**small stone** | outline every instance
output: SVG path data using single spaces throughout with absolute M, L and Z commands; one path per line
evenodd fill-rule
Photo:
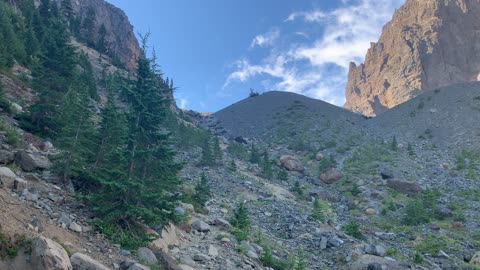
M 437 257 L 441 258 L 448 259 L 451 257 L 442 250 L 440 250 L 437 255 Z
M 178 207 L 177 206 L 174 210 L 176 216 L 184 216 L 186 212 L 184 208 Z
M 207 255 L 201 254 L 195 254 L 193 258 L 195 262 L 196 261 L 201 262 L 205 262 L 209 260 L 210 259 Z
M 13 188 L 14 190 L 19 191 L 26 189 L 27 189 L 28 185 L 28 182 L 22 178 L 16 177 L 14 181 Z
M 200 220 L 197 220 L 192 223 L 192 228 L 197 231 L 202 232 L 206 232 L 210 231 L 210 226 L 206 223 Z
M 218 250 L 217 248 L 212 245 L 209 245 L 208 250 L 208 256 L 213 257 L 217 257 L 219 255 Z
M 452 227 L 456 229 L 462 229 L 464 228 L 464 224 L 461 222 L 455 221 L 457 222 L 453 222 Z
M 439 225 L 437 224 L 432 224 L 431 226 L 430 224 L 430 229 L 437 231 L 441 229 Z
M 75 222 L 72 222 L 69 227 L 69 229 L 75 232 L 79 232 L 78 233 L 82 232 L 82 227 Z
M 376 214 L 376 213 L 375 209 L 371 208 L 367 208 L 365 211 L 365 214 L 369 216 L 377 215 Z
M 150 267 L 148 267 L 138 263 L 134 263 L 134 264 L 130 266 L 127 270 L 150 270 Z
M 272 213 L 270 212 L 266 212 L 263 214 L 267 217 L 271 217 L 272 215 Z
M 158 260 L 153 252 L 148 248 L 144 247 L 140 247 L 137 251 L 138 259 L 139 257 L 140 261 L 143 261 L 149 264 L 154 264 L 158 263 Z
M 259 259 L 259 257 L 257 253 L 251 250 L 250 250 L 246 253 L 247 257 L 248 257 L 252 259 Z
M 328 238 L 324 237 L 322 237 L 320 241 L 320 249 L 323 250 L 327 248 Z
M 383 257 L 386 255 L 386 251 L 385 247 L 384 247 L 380 245 L 376 245 L 368 244 L 364 246 L 364 252 L 367 254 Z
M 68 227 L 72 222 L 71 218 L 65 213 L 61 213 L 61 214 L 57 221 L 59 224 L 63 224 Z
M 128 256 L 131 255 L 131 252 L 127 250 L 120 250 L 120 255 L 124 256 Z

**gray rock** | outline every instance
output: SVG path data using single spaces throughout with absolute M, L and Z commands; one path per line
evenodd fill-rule
M 222 229 L 228 229 L 232 227 L 232 226 L 227 220 L 220 218 L 216 218 L 212 223 L 213 225 Z
M 82 233 L 82 227 L 75 222 L 72 222 L 69 226 L 68 228 L 73 231 L 76 232 L 80 233 L 81 231 Z
M 327 248 L 328 238 L 326 237 L 321 237 L 320 242 L 320 249 L 323 250 Z
M 212 245 L 209 245 L 208 250 L 208 256 L 213 257 L 217 257 L 219 255 L 218 250 L 217 248 Z
M 21 191 L 28 188 L 28 182 L 22 178 L 16 177 L 14 181 L 13 188 L 13 189 L 17 191 Z
M 39 237 L 33 241 L 32 245 L 31 258 L 31 263 L 33 267 L 33 270 L 72 270 L 73 268 L 67 253 L 59 244 L 47 238 Z
M 40 219 L 36 218 L 35 217 L 32 221 L 31 225 L 38 229 L 39 234 L 40 233 L 44 231 L 44 227 L 43 223 Z
M 345 242 L 336 236 L 329 238 L 327 244 L 328 246 L 339 247 L 343 245 L 344 243 Z
M 422 189 L 418 183 L 412 182 L 403 181 L 399 180 L 389 179 L 387 182 L 387 186 L 393 189 L 398 192 L 408 195 L 414 195 L 418 194 L 422 192 Z
M 143 261 L 149 264 L 154 264 L 158 263 L 158 260 L 153 252 L 148 248 L 144 247 L 140 247 L 137 251 L 138 258 L 143 262 Z
M 250 250 L 246 253 L 247 257 L 248 257 L 252 259 L 256 259 L 255 260 L 259 259 L 259 257 L 257 253 L 251 250 Z
M 206 232 L 210 231 L 210 226 L 206 223 L 200 220 L 197 220 L 192 223 L 192 228 L 197 231 L 202 232 Z
M 150 270 L 150 267 L 148 267 L 138 263 L 135 263 L 129 267 L 128 270 Z
M 124 256 L 128 256 L 131 255 L 131 251 L 127 250 L 120 250 L 120 255 Z
M 58 218 L 57 222 L 61 224 L 63 224 L 67 227 L 69 227 L 71 225 L 72 221 L 68 214 L 64 213 L 61 213 L 61 216 Z
M 193 256 L 193 260 L 196 261 L 201 262 L 205 262 L 211 259 L 206 255 L 202 254 L 196 254 Z
M 120 269 L 123 270 L 127 270 L 128 268 L 136 263 L 137 262 L 131 259 L 126 259 L 120 263 Z
M 0 163 L 4 164 L 11 163 L 14 159 L 14 154 L 13 152 L 1 149 L 0 150 Z
M 364 252 L 367 254 L 373 255 L 381 257 L 384 257 L 386 253 L 386 249 L 382 246 L 380 245 L 376 245 L 368 244 L 364 246 Z
M 175 215 L 180 216 L 184 216 L 186 212 L 185 209 L 184 209 L 180 207 L 177 207 L 174 209 Z
M 10 168 L 6 167 L 0 167 L 0 187 L 8 188 L 12 188 L 13 186 L 13 184 L 17 176 L 15 174 Z
M 74 270 L 109 270 L 109 268 L 103 265 L 97 261 L 86 255 L 77 252 L 73 254 L 70 258 L 70 260 L 72 264 Z
M 437 255 L 437 257 L 447 259 L 451 258 L 450 257 L 450 256 L 442 250 L 440 250 Z
M 50 161 L 47 156 L 40 154 L 42 153 L 36 152 L 30 153 L 24 150 L 20 150 L 22 151 L 18 151 L 15 155 L 15 163 L 19 165 L 24 171 L 31 171 L 40 169 L 41 170 L 49 169 L 52 165 Z

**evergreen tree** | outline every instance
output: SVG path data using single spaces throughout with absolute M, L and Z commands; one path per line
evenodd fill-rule
M 102 24 L 99 29 L 98 34 L 98 41 L 96 47 L 99 52 L 102 53 L 106 54 L 107 52 L 107 46 L 106 35 L 107 33 L 106 28 L 104 24 Z
M 268 154 L 268 152 L 266 149 L 263 156 L 263 174 L 265 178 L 270 179 L 273 177 L 273 173 L 272 164 Z
M 213 141 L 213 157 L 215 161 L 216 164 L 220 164 L 222 162 L 223 158 L 223 153 L 221 149 L 218 137 L 214 136 Z
M 70 87 L 63 100 L 63 104 L 59 111 L 58 122 L 61 126 L 60 133 L 57 141 L 63 152 L 59 163 L 59 167 L 61 171 L 64 182 L 70 177 L 79 177 L 81 173 L 85 173 L 87 165 L 93 160 L 94 154 L 95 127 L 92 118 L 90 102 L 87 91 L 87 86 L 81 80 L 77 79 Z
M 250 162 L 256 164 L 260 163 L 261 159 L 260 153 L 259 152 L 256 148 L 252 142 L 250 154 Z
M 235 210 L 234 215 L 231 221 L 232 226 L 233 226 L 241 230 L 248 231 L 250 231 L 251 223 L 250 214 L 249 216 L 249 211 L 245 203 L 246 202 L 241 202 Z
M 211 147 L 210 140 L 210 136 L 209 136 L 205 138 L 203 147 L 202 148 L 202 157 L 200 163 L 200 165 L 208 166 L 214 164 L 214 158 Z
M 395 134 L 392 139 L 391 148 L 393 151 L 397 151 L 398 149 L 398 145 L 397 140 Z
M 3 86 L 3 84 L 0 80 L 0 108 L 6 112 L 9 113 L 13 112 L 12 111 L 12 107 L 9 101 L 6 99 Z
M 211 192 L 207 177 L 205 173 L 202 173 L 201 178 L 201 179 L 198 183 L 195 188 L 195 192 L 194 199 L 196 203 L 202 207 L 204 207 L 206 202 L 210 199 L 212 195 Z
M 237 170 L 237 166 L 234 160 L 232 159 L 230 164 L 229 169 L 231 172 L 236 172 Z
M 288 179 L 288 172 L 283 168 L 281 168 L 278 172 L 277 178 L 279 179 L 277 180 L 287 181 Z

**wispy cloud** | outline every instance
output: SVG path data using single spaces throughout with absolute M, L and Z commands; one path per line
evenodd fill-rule
M 257 46 L 261 47 L 265 47 L 273 45 L 276 40 L 280 37 L 280 32 L 277 28 L 273 30 L 268 32 L 264 34 L 257 35 L 252 41 L 250 47 L 251 48 L 253 48 Z
M 327 14 L 320 10 L 312 10 L 314 11 L 299 12 L 295 12 L 289 15 L 287 19 L 284 21 L 294 21 L 299 18 L 301 18 L 308 22 L 318 22 L 327 17 Z
M 289 25 L 292 21 L 301 20 L 306 30 L 311 29 L 311 23 L 318 24 L 321 30 L 318 35 L 314 36 L 309 31 L 310 39 L 304 39 L 302 43 L 293 43 L 288 47 L 282 47 L 273 45 L 268 55 L 262 59 L 254 61 L 248 58 L 241 59 L 234 64 L 234 70 L 228 76 L 224 85 L 224 89 L 234 83 L 246 83 L 250 80 L 260 76 L 270 78 L 270 87 L 275 90 L 295 92 L 324 100 L 337 105 L 344 105 L 344 89 L 347 77 L 348 67 L 351 61 L 362 62 L 371 42 L 378 40 L 382 27 L 391 17 L 394 10 L 402 4 L 405 0 L 343 0 L 339 7 L 330 11 L 315 10 L 296 12 L 289 15 L 285 22 Z M 296 29 L 292 34 L 305 33 L 300 29 Z

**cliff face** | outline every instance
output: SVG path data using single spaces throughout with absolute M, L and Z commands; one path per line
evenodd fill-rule
M 346 90 L 346 108 L 370 116 L 377 115 L 420 94 L 421 92 L 456 83 L 480 80 L 480 0 L 407 0 L 403 6 L 396 11 L 391 21 L 384 26 L 380 39 L 377 43 L 373 43 L 367 53 L 364 64 L 358 66 L 351 62 Z
M 130 23 L 128 18 L 122 10 L 103 0 L 71 0 L 72 16 L 76 18 L 71 18 L 70 23 L 76 23 L 80 35 L 89 46 L 99 46 L 98 42 L 101 38 L 102 32 L 102 24 L 104 27 L 104 49 L 103 53 L 107 54 L 114 57 L 129 68 L 133 70 L 136 66 L 136 60 L 140 54 L 140 50 L 138 42 L 134 33 L 133 27 Z M 65 3 L 63 0 L 56 0 L 59 6 Z M 87 20 L 91 20 L 91 23 L 87 23 Z

